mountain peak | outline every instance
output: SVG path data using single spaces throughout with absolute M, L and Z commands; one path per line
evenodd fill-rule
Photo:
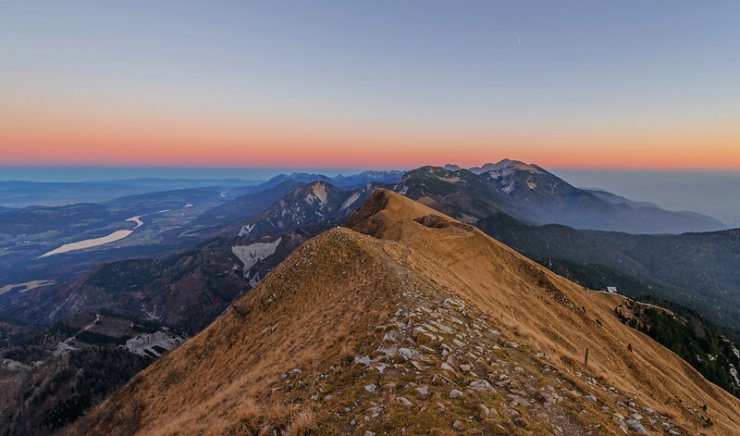
M 470 168 L 471 171 L 477 174 L 492 172 L 506 174 L 516 171 L 524 171 L 532 173 L 543 173 L 544 171 L 539 166 L 532 164 L 528 164 L 521 161 L 508 159 L 504 159 L 496 163 L 487 163 L 479 167 Z
M 348 220 L 345 225 L 350 228 L 360 232 L 379 237 L 393 224 L 404 221 L 412 221 L 428 215 L 441 215 L 437 211 L 397 193 L 386 189 L 377 189 L 371 196 Z

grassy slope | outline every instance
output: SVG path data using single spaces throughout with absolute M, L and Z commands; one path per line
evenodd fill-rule
M 740 263 L 740 230 L 705 233 L 694 233 L 679 235 L 635 235 L 613 232 L 583 231 L 557 225 L 529 226 L 498 213 L 476 223 L 483 231 L 532 258 L 540 260 L 549 259 L 572 262 L 570 272 L 578 274 L 583 265 L 590 265 L 593 271 L 580 271 L 579 275 L 598 280 L 597 268 L 603 276 L 608 276 L 610 269 L 624 278 L 631 275 L 633 283 L 625 283 L 624 291 L 628 295 L 642 295 L 649 294 L 687 306 L 701 313 L 712 315 L 717 324 L 729 327 L 738 325 L 740 321 L 740 271 L 737 267 Z
M 444 218 L 414 221 L 435 211 L 384 190 L 376 194 L 350 223 L 359 232 L 336 228 L 304 244 L 259 285 L 198 336 L 152 365 L 77 427 L 76 431 L 128 434 L 137 431 L 154 434 L 222 432 L 247 433 L 276 427 L 297 433 L 309 428 L 326 433 L 399 430 L 402 426 L 412 433 L 449 432 L 451 424 L 492 434 L 555 431 L 579 435 L 599 427 L 610 432 L 620 431 L 612 411 L 628 414 L 637 407 L 654 408 L 657 417 L 685 433 L 716 432 L 725 434 L 740 426 L 740 401 L 703 379 L 693 368 L 650 338 L 622 324 L 612 310 L 624 298 L 589 292 L 545 269 L 471 227 Z M 436 323 L 447 326 L 425 344 L 414 327 Z M 384 347 L 402 346 L 423 357 L 401 358 L 399 351 L 385 358 Z M 374 365 L 387 365 L 384 373 L 352 362 L 355 358 L 367 355 Z M 546 408 L 537 398 L 547 398 L 548 386 L 564 396 Z M 470 389 L 470 383 L 486 378 L 497 386 L 489 390 Z M 414 394 L 417 386 L 429 386 L 430 394 Z M 450 397 L 452 387 L 465 393 L 459 400 Z M 439 364 L 446 359 L 454 369 L 450 373 Z M 527 405 L 510 399 L 528 395 Z M 590 350 L 588 365 L 582 365 L 585 349 Z M 371 383 L 378 387 L 375 393 L 363 388 Z M 481 403 L 494 412 L 481 413 Z

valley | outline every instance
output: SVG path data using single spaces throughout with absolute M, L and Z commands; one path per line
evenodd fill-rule
M 108 235 L 102 237 L 64 244 L 60 247 L 43 254 L 39 258 L 47 257 L 52 255 L 87 249 L 107 244 L 121 240 L 131 235 L 134 230 L 142 226 L 141 216 L 134 216 L 125 220 L 136 223 L 132 230 L 118 230 Z M 161 211 L 158 213 L 168 212 L 167 210 Z

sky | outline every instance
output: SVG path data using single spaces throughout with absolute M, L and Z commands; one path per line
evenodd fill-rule
M 715 218 L 733 228 L 740 228 L 740 205 L 738 201 L 740 190 L 740 171 L 729 172 L 711 171 L 629 170 L 613 170 L 607 171 L 599 170 L 567 169 L 554 171 L 556 175 L 577 186 L 605 190 L 634 200 L 651 202 L 669 210 L 698 212 Z
M 326 168 L 407 168 L 427 164 L 475 165 L 508 157 L 560 169 L 643 169 L 740 170 L 740 1 L 595 1 L 319 1 L 29 1 L 0 3 L 0 167 L 74 166 Z

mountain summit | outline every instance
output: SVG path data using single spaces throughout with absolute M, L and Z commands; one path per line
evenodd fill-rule
M 480 167 L 475 167 L 468 169 L 472 172 L 479 174 L 494 172 L 501 173 L 512 173 L 515 171 L 523 171 L 533 173 L 542 173 L 547 172 L 540 167 L 536 165 L 527 164 L 520 161 L 508 159 L 504 159 L 496 163 L 489 163 L 485 164 Z
M 550 272 L 470 226 L 392 192 L 379 189 L 349 220 L 346 228 L 334 228 L 303 244 L 268 276 L 203 332 L 153 364 L 76 426 L 73 431 L 95 434 L 170 433 L 301 434 L 307 431 L 335 434 L 423 433 L 465 431 L 480 434 L 570 434 L 638 432 L 705 433 L 729 434 L 740 426 L 740 401 L 708 382 L 682 360 L 646 336 L 620 323 L 613 310 L 624 300 L 620 296 L 591 292 Z

